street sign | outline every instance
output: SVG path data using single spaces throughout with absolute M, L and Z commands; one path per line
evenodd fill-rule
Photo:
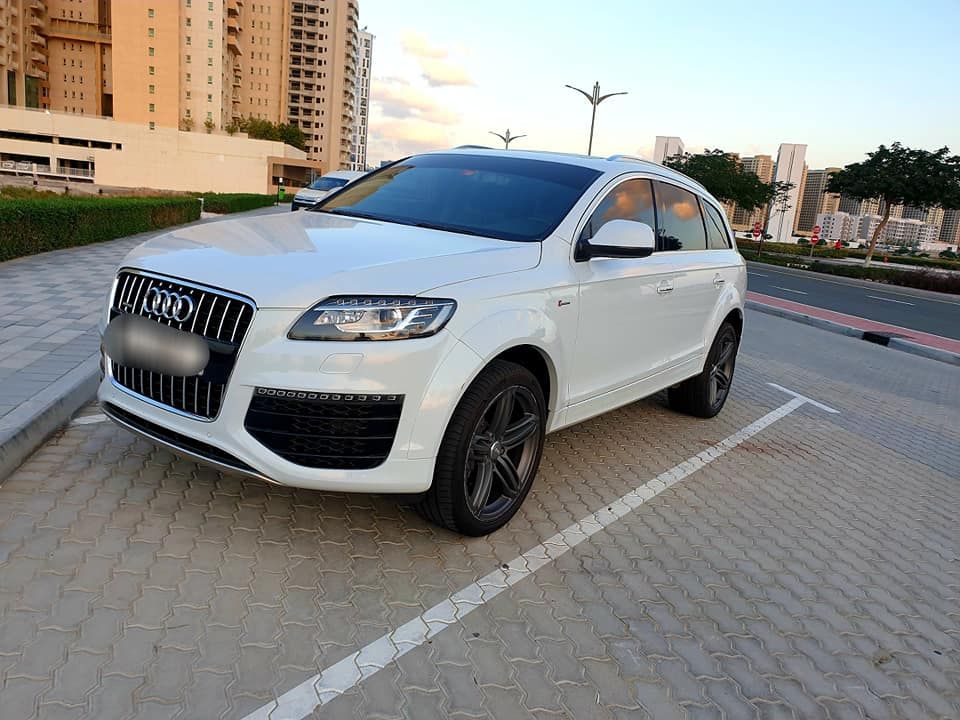
M 818 237 L 821 230 L 821 228 L 818 224 L 813 227 L 813 234 Z
M 758 238 L 761 234 L 761 226 L 759 222 L 754 223 L 753 231 L 752 235 L 753 233 L 754 238 Z

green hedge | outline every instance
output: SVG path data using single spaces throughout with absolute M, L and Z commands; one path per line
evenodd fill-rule
M 246 211 L 273 205 L 276 201 L 276 196 L 264 194 L 244 193 L 204 193 L 202 197 L 204 201 L 203 208 L 205 212 L 224 214 Z
M 943 258 L 899 256 L 887 252 L 888 263 L 893 264 L 911 265 L 921 267 L 935 267 L 960 270 L 960 261 Z M 865 250 L 854 248 L 847 248 L 835 249 L 832 244 L 817 246 L 814 252 L 814 257 L 829 258 L 853 258 L 864 259 L 867 254 Z M 810 244 L 803 245 L 771 242 L 764 241 L 763 248 L 765 252 L 778 253 L 788 255 L 810 256 Z M 737 238 L 738 249 L 746 250 L 745 257 L 755 255 L 758 246 L 757 242 Z M 874 254 L 874 261 L 881 262 L 885 252 L 878 250 Z
M 797 257 L 765 254 L 758 261 L 766 264 L 795 268 L 823 274 L 869 280 L 880 283 L 956 294 L 960 294 L 960 273 L 946 273 L 929 270 L 903 270 L 875 264 L 868 267 L 856 265 L 829 264 Z M 750 260 L 757 261 L 753 254 L 745 256 Z
M 0 261 L 53 250 L 99 242 L 189 222 L 199 218 L 200 205 L 195 198 L 170 198 L 72 197 L 59 196 L 51 198 L 25 199 L 0 199 Z

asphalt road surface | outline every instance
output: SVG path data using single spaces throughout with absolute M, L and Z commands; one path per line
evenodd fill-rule
M 852 280 L 839 277 L 823 277 L 810 273 L 750 262 L 748 270 L 748 287 L 751 291 L 856 316 L 960 340 L 960 298 L 942 294 Z

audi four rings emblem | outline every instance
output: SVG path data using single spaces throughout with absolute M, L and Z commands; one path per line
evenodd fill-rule
M 142 308 L 144 312 L 178 322 L 183 322 L 190 318 L 194 311 L 194 304 L 192 298 L 188 295 L 159 289 L 154 287 L 147 292 L 144 298 Z

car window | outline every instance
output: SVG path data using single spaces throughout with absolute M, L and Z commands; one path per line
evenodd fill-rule
M 701 201 L 702 206 L 705 210 L 705 215 L 708 244 L 709 249 L 728 249 L 730 244 L 726 229 L 718 210 L 707 202 Z
M 590 240 L 606 222 L 616 219 L 624 219 L 647 223 L 652 229 L 656 225 L 651 181 L 646 179 L 631 179 L 621 183 L 611 190 L 591 215 L 581 233 L 581 239 Z
M 657 181 L 655 185 L 657 208 L 657 250 L 705 250 L 707 246 L 705 228 L 697 197 L 693 193 L 671 184 Z
M 584 192 L 601 175 L 599 171 L 579 165 L 498 155 L 438 153 L 412 157 L 357 179 L 341 191 L 322 201 L 312 210 L 517 241 L 537 241 L 546 238 L 561 222 Z
M 321 177 L 313 181 L 308 187 L 313 190 L 326 191 L 332 190 L 343 186 L 348 183 L 348 179 L 338 178 Z

